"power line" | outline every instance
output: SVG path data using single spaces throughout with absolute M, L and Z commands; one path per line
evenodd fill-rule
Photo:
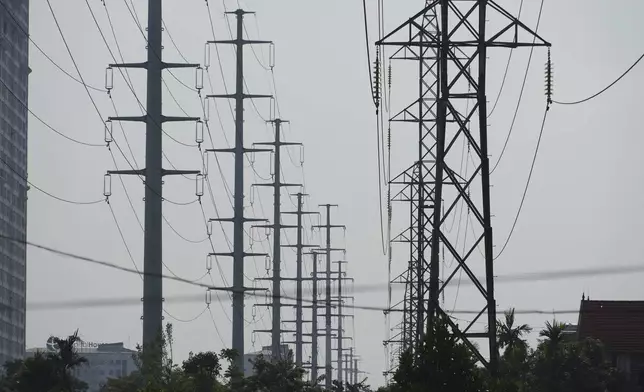
M 118 231 L 121 239 L 127 252 L 130 259 L 141 280 L 143 280 L 143 276 L 136 263 L 129 247 L 126 240 L 122 230 L 112 207 L 110 203 L 108 202 L 107 204 L 109 207 L 112 216 Z
M 177 52 L 184 61 L 185 63 L 189 63 L 189 62 L 183 54 L 181 50 L 179 48 L 169 30 L 165 22 L 165 19 L 162 19 L 162 22 L 164 29 L 168 36 L 172 44 Z M 137 20 L 137 25 L 139 25 L 138 21 Z
M 490 117 L 495 110 L 497 106 L 503 91 L 506 81 L 512 56 L 514 52 L 514 48 L 510 48 L 510 50 L 507 62 L 502 80 L 501 85 L 493 106 L 487 116 Z M 517 17 L 517 19 L 520 19 L 523 7 L 524 1 L 525 0 L 521 0 Z
M 177 317 L 173 315 L 168 311 L 164 307 L 163 311 L 171 318 L 176 321 L 184 323 L 190 323 L 195 321 L 201 317 L 209 308 L 208 306 L 205 306 L 203 310 L 195 316 L 191 318 L 187 319 L 182 319 Z
M 517 103 L 513 117 L 508 134 L 505 140 L 504 145 L 494 166 L 489 173 L 491 174 L 495 171 L 499 164 L 505 152 L 510 138 L 515 125 L 522 99 L 528 75 L 533 54 L 535 46 L 532 46 L 531 46 L 529 55 L 528 62 L 525 73 Z M 541 19 L 544 2 L 544 0 L 541 0 L 541 4 L 539 12 L 535 30 L 535 35 L 538 31 Z M 533 45 L 536 41 L 536 34 L 533 38 Z
M 81 205 L 91 205 L 100 203 L 106 201 L 103 198 L 98 200 L 90 201 L 77 201 L 64 198 L 53 194 L 36 185 L 32 182 L 28 180 L 26 176 L 24 176 L 15 169 L 0 155 L 0 161 L 10 170 L 21 179 L 25 181 L 29 186 L 34 188 L 44 194 L 52 198 L 57 200 L 68 204 Z
M 644 266 L 638 265 L 623 265 L 619 266 L 563 270 L 556 270 L 499 276 L 495 279 L 499 282 L 529 282 L 558 280 L 576 277 L 584 277 L 610 275 L 644 273 Z M 215 287 L 197 282 L 193 282 L 183 278 L 143 272 L 139 272 L 135 269 L 127 268 L 112 262 L 104 261 L 89 257 L 83 256 L 26 240 L 0 234 L 0 238 L 32 247 L 60 256 L 130 273 L 145 275 L 152 275 L 194 286 L 222 292 L 230 292 L 235 291 L 228 287 Z M 354 287 L 354 293 L 363 293 L 386 290 L 386 283 L 363 285 Z M 355 305 L 354 309 L 375 310 L 385 311 L 387 309 L 376 307 Z M 297 299 L 293 296 L 281 295 L 282 298 L 292 300 Z M 253 291 L 249 291 L 246 295 L 259 296 Z M 311 304 L 314 300 L 302 299 Z M 324 303 L 325 299 L 316 302 Z M 272 292 L 272 296 L 279 295 Z
M 544 114 L 538 139 L 526 184 L 524 190 L 519 207 L 512 226 L 503 246 L 499 253 L 493 258 L 494 260 L 498 259 L 507 247 L 516 227 L 519 218 L 524 204 L 531 180 L 537 157 L 540 146 L 548 112 L 549 112 L 549 107 L 547 104 Z
M 85 142 L 79 140 L 66 135 L 53 127 L 36 114 L 29 108 L 27 104 L 22 101 L 9 87 L 1 78 L 0 82 L 4 87 L 17 101 L 20 105 L 24 108 L 35 118 L 49 129 L 66 139 L 78 144 L 85 146 L 92 147 L 103 147 L 103 144 L 97 144 Z
M 58 64 L 34 41 L 26 30 L 22 27 L 17 19 L 6 5 L 4 0 L 0 0 L 0 6 L 3 7 L 14 22 L 14 23 L 18 28 L 29 40 L 38 50 L 48 60 L 62 72 L 67 76 L 76 82 L 90 89 L 101 92 L 107 92 L 107 90 L 95 87 L 87 84 L 82 80 L 77 79 Z M 9 41 L 2 41 L 5 42 L 11 42 Z
M 598 92 L 586 98 L 576 101 L 569 102 L 555 101 L 552 102 L 563 105 L 573 105 L 583 103 L 593 99 L 602 94 L 608 90 L 616 84 L 623 78 L 644 58 L 644 54 L 642 54 L 629 68 L 614 81 L 604 88 Z

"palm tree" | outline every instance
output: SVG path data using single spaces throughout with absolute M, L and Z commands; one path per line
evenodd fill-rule
M 563 332 L 565 328 L 565 324 L 557 321 L 554 319 L 552 323 L 547 321 L 544 329 L 540 331 L 539 336 L 543 338 L 543 342 L 548 350 L 551 352 L 555 352 L 557 348 L 559 348 L 563 340 L 564 336 Z
M 515 309 L 513 308 L 504 313 L 504 321 L 500 321 L 497 325 L 497 331 L 498 343 L 500 348 L 506 348 L 510 351 L 517 347 L 526 348 L 527 344 L 523 336 L 530 333 L 532 329 L 528 324 L 522 324 L 515 327 Z
M 77 381 L 72 374 L 73 370 L 87 363 L 87 359 L 78 354 L 75 347 L 76 343 L 82 341 L 78 335 L 78 329 L 73 334 L 64 339 L 55 337 L 54 342 L 58 350 L 58 352 L 50 354 L 50 358 L 55 365 L 61 381 L 65 390 L 73 391 L 77 386 Z

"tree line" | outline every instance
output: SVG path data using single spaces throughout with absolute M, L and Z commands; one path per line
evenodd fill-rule
M 388 386 L 379 388 L 374 392 L 425 392 L 429 391 L 488 392 L 632 392 L 634 385 L 612 365 L 600 341 L 593 339 L 567 339 L 564 333 L 565 324 L 556 321 L 548 322 L 540 332 L 537 347 L 531 348 L 525 337 L 533 330 L 529 325 L 516 323 L 514 310 L 509 310 L 497 324 L 497 339 L 501 353 L 498 373 L 494 378 L 481 366 L 467 346 L 453 336 L 444 317 L 439 317 L 414 352 L 408 351 L 401 354 L 398 366 Z M 254 372 L 250 377 L 243 377 L 243 370 L 235 367 L 236 352 L 228 349 L 217 352 L 190 353 L 189 358 L 180 364 L 174 362 L 172 352 L 174 340 L 172 326 L 168 324 L 156 343 L 145 350 L 138 346 L 133 358 L 137 368 L 131 375 L 110 379 L 102 388 L 101 392 L 373 392 L 366 379 L 357 384 L 333 382 L 331 391 L 323 389 L 324 376 L 312 381 L 306 380 L 306 371 L 295 364 L 291 356 L 279 361 L 272 361 L 261 356 L 253 362 Z M 0 391 L 5 392 L 86 392 L 89 386 L 73 376 L 74 370 L 87 365 L 87 360 L 76 351 L 75 345 L 80 339 L 76 333 L 66 338 L 54 338 L 57 351 L 37 354 L 29 358 L 4 363 L 4 374 L 0 380 Z

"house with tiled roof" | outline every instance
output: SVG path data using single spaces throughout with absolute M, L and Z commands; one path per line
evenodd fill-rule
M 614 366 L 627 375 L 632 384 L 639 386 L 640 391 L 644 392 L 644 301 L 613 301 L 593 300 L 582 298 L 577 329 L 579 339 L 593 338 L 601 341 L 613 362 Z

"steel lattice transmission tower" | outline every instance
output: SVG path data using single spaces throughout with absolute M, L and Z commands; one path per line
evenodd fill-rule
M 395 280 L 406 285 L 405 298 L 390 311 L 403 311 L 401 331 L 388 342 L 399 344 L 400 349 L 414 351 L 437 316 L 444 316 L 454 335 L 470 348 L 482 364 L 495 373 L 498 356 L 496 341 L 496 306 L 494 297 L 493 252 L 490 199 L 490 187 L 486 90 L 486 66 L 489 47 L 511 48 L 537 46 L 550 46 L 547 42 L 493 1 L 468 1 L 436 0 L 426 2 L 423 9 L 376 43 L 397 47 L 392 59 L 418 60 L 419 95 L 410 105 L 392 117 L 392 121 L 409 122 L 418 124 L 418 153 L 415 162 L 391 183 L 404 185 L 396 199 L 410 202 L 411 226 L 393 240 L 411 244 L 408 269 Z M 480 312 L 462 328 L 440 306 L 439 297 L 457 273 L 462 273 L 475 287 L 479 296 L 470 300 L 480 306 Z M 474 234 L 469 243 L 459 244 L 458 236 L 450 230 L 448 223 L 458 218 L 459 204 L 467 208 Z M 466 145 L 470 148 L 473 170 L 466 175 L 462 171 L 462 150 L 456 146 Z M 454 266 L 439 280 L 440 256 L 454 260 Z M 473 339 L 485 339 L 489 357 L 484 356 Z M 483 316 L 488 327 L 476 332 L 473 327 Z

